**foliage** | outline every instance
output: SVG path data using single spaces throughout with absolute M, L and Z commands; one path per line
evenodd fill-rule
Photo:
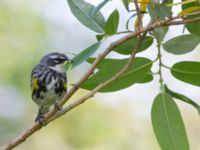
M 73 58 L 73 63 L 72 68 L 76 68 L 84 62 L 88 62 L 91 67 L 80 80 L 74 85 L 63 99 L 59 101 L 58 106 L 62 106 L 79 88 L 86 89 L 88 93 L 73 103 L 68 105 L 58 112 L 53 108 L 47 115 L 47 122 L 54 117 L 59 114 L 63 115 L 84 102 L 95 94 L 96 92 L 105 93 L 120 91 L 136 84 L 145 84 L 153 81 L 155 76 L 158 76 L 160 80 L 158 82 L 160 86 L 157 95 L 153 101 L 151 116 L 152 126 L 157 140 L 162 150 L 189 150 L 190 146 L 185 127 L 179 108 L 175 101 L 177 99 L 192 106 L 200 113 L 200 106 L 188 96 L 176 91 L 171 90 L 163 77 L 162 70 L 163 68 L 167 69 L 172 76 L 179 81 L 199 87 L 200 85 L 200 62 L 184 60 L 176 63 L 171 66 L 167 66 L 163 61 L 162 55 L 164 50 L 172 56 L 178 57 L 181 55 L 186 54 L 194 50 L 196 46 L 200 44 L 200 10 L 200 2 L 197 0 L 184 0 L 176 4 L 171 0 L 158 1 L 148 0 L 122 0 L 121 5 L 126 10 L 130 17 L 122 24 L 126 30 L 120 31 L 121 16 L 124 14 L 116 8 L 109 13 L 107 18 L 105 18 L 101 9 L 109 3 L 115 3 L 115 1 L 103 0 L 96 6 L 95 6 L 84 0 L 67 0 L 70 9 L 73 15 L 86 27 L 96 33 L 96 41 L 90 45 Z M 3 60 L 0 66 L 0 70 L 5 70 L 1 75 L 1 81 L 11 82 L 21 88 L 28 89 L 27 85 L 23 85 L 25 79 L 30 71 L 29 67 L 24 63 L 24 59 L 28 59 L 32 63 L 28 57 L 23 57 L 27 54 L 27 50 L 38 49 L 31 45 L 37 45 L 42 46 L 40 42 L 44 36 L 45 31 L 38 16 L 30 13 L 23 12 L 23 8 L 19 7 L 9 10 L 2 2 L 0 7 L 10 13 L 11 17 L 14 13 L 19 14 L 24 17 L 8 18 L 4 10 L 0 14 L 0 32 L 3 36 L 8 35 L 7 38 L 0 38 L 0 43 L 9 42 L 8 47 L 4 47 L 0 44 L 0 49 L 7 49 L 1 55 L 1 59 L 4 60 L 4 56 L 8 55 L 7 57 L 11 63 L 6 64 Z M 99 117 L 105 121 L 109 121 L 109 127 L 105 127 L 106 131 L 115 135 L 112 131 L 112 127 L 119 122 L 108 118 L 107 109 L 97 112 L 97 107 L 92 105 L 91 112 L 85 111 L 81 112 L 81 114 L 87 113 L 83 119 L 69 118 L 68 128 L 74 127 L 78 130 L 80 134 L 75 134 L 69 130 L 64 133 L 60 131 L 63 135 L 67 137 L 68 141 L 79 148 L 81 146 L 97 142 L 103 133 L 97 126 L 98 122 L 95 119 Z M 36 123 L 27 132 L 21 134 L 17 140 L 15 139 L 6 145 L 12 148 L 24 141 L 35 132 L 43 127 Z M 173 37 L 166 41 L 165 38 L 172 25 L 178 25 L 183 23 L 186 31 L 182 35 Z M 158 46 L 154 51 L 157 56 L 153 61 L 146 56 L 138 57 L 137 54 L 149 49 L 153 45 Z M 77 139 L 86 138 L 81 136 L 89 133 L 84 132 L 87 127 L 96 134 L 97 139 L 86 139 L 76 145 Z M 4 135 L 9 129 L 17 131 L 16 122 L 8 122 L 4 121 Z M 101 48 L 107 39 L 113 40 L 107 48 L 102 53 Z M 181 5 L 182 9 L 177 15 L 172 9 L 174 5 Z M 110 52 L 118 54 L 116 58 L 105 58 Z M 148 17 L 150 21 L 146 26 L 144 22 L 144 16 Z M 124 114 L 120 112 L 121 117 L 119 121 L 125 122 Z M 111 38 L 120 34 L 121 38 L 115 41 Z M 31 17 L 31 22 L 27 22 L 19 21 L 19 18 L 29 20 Z M 100 53 L 95 59 L 92 55 L 98 51 Z M 153 72 L 152 66 L 157 66 L 158 70 Z M 127 145 L 120 145 L 120 149 L 126 149 Z M 16 59 L 12 59 L 11 53 L 16 54 Z M 19 26 L 17 32 L 12 25 Z M 11 75 L 6 69 L 14 71 Z M 11 26 L 11 31 L 7 30 L 7 26 Z M 92 122 L 96 125 L 91 126 L 87 125 Z M 24 68 L 24 72 L 17 68 Z M 120 142 L 122 136 L 118 136 Z M 67 136 L 69 133 L 72 139 Z M 132 6 L 136 7 L 132 11 Z M 16 42 L 21 44 L 16 46 Z M 9 123 L 14 125 L 7 126 Z M 9 66 L 15 63 L 15 66 Z M 67 69 L 72 66 L 66 66 Z M 63 127 L 66 122 L 62 123 Z M 199 19 L 194 21 L 191 19 Z M 94 118 L 95 122 L 91 121 Z
M 176 79 L 194 85 L 199 86 L 200 80 L 200 62 L 185 61 L 179 62 L 170 67 L 166 66 L 162 61 L 161 48 L 173 55 L 180 55 L 188 53 L 195 49 L 198 44 L 200 44 L 199 29 L 199 21 L 186 25 L 186 28 L 190 34 L 185 34 L 172 38 L 165 42 L 165 36 L 168 32 L 169 26 L 165 27 L 160 27 L 153 30 L 153 32 L 146 34 L 144 40 L 141 41 L 140 37 L 133 37 L 118 45 L 111 52 L 116 52 L 122 55 L 130 56 L 133 52 L 134 46 L 137 50 L 137 53 L 142 52 L 147 49 L 152 45 L 154 40 L 157 41 L 158 50 L 157 51 L 157 58 L 153 61 L 147 58 L 136 57 L 129 67 L 129 69 L 113 82 L 99 90 L 98 92 L 112 92 L 121 90 L 133 85 L 136 83 L 145 83 L 153 81 L 153 75 L 158 75 L 160 78 L 160 92 L 153 102 L 152 111 L 152 123 L 155 134 L 159 144 L 162 150 L 190 150 L 189 145 L 183 121 L 178 107 L 173 98 L 176 98 L 194 106 L 199 111 L 200 106 L 193 101 L 193 100 L 182 94 L 172 91 L 163 83 L 162 72 L 163 67 L 167 68 Z M 100 9 L 110 1 L 106 0 L 102 1 L 98 6 L 94 6 L 81 0 L 71 1 L 73 0 L 68 0 L 70 8 L 75 17 L 84 25 L 94 31 L 101 34 L 96 35 L 98 41 L 103 42 L 103 40 L 113 35 L 134 32 L 127 28 L 127 31 L 122 32 L 118 31 L 120 16 L 118 11 L 114 10 L 105 21 Z M 97 67 L 97 71 L 80 87 L 84 89 L 92 90 L 113 77 L 123 68 L 128 61 L 128 59 L 116 59 L 104 58 Z M 145 11 L 152 21 L 164 20 L 173 16 L 175 14 L 171 10 L 173 6 L 173 1 L 165 1 L 161 3 L 157 3 L 141 0 L 140 8 Z M 182 11 L 178 13 L 181 15 L 188 14 L 199 10 L 200 3 L 198 1 L 186 2 L 184 1 L 178 5 L 182 5 Z M 123 0 L 122 3 L 125 7 L 128 13 L 132 13 L 129 6 L 134 2 L 127 0 Z M 159 61 L 159 69 L 157 73 L 152 74 L 151 69 L 153 64 Z M 140 16 L 138 15 L 139 11 L 126 21 L 130 25 L 132 17 L 137 17 L 136 21 L 139 21 L 139 16 L 142 22 L 144 13 Z M 87 55 L 87 50 L 86 50 L 76 57 L 88 58 L 90 51 Z M 183 19 L 196 18 L 199 14 L 197 15 L 191 15 Z M 95 58 L 90 58 L 86 61 L 92 64 L 95 60 Z M 139 27 L 135 24 L 135 31 Z M 140 43 L 138 48 L 137 48 L 139 42 Z M 142 2 L 147 4 L 142 4 Z

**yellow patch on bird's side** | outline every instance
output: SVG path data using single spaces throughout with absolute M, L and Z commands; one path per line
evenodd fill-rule
M 67 90 L 67 82 L 65 82 L 64 85 L 64 89 Z
M 31 86 L 32 90 L 32 91 L 37 90 L 39 90 L 40 86 L 39 88 L 38 80 L 35 78 L 33 78 L 32 81 L 32 88 Z

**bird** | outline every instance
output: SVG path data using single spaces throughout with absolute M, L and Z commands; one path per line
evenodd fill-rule
M 73 62 L 72 60 L 71 60 L 64 54 L 56 52 L 53 52 L 42 57 L 40 61 L 33 69 L 31 73 L 31 81 L 30 83 L 32 95 L 32 100 L 38 105 L 39 109 L 35 119 L 35 122 L 39 121 L 39 123 L 43 123 L 44 115 L 49 111 L 50 107 L 54 105 L 56 107 L 55 108 L 59 109 L 57 103 L 64 95 L 67 91 L 67 77 L 66 70 L 64 66 Z

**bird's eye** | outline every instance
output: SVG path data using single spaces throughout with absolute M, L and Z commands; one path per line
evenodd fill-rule
M 55 63 L 58 63 L 59 61 L 58 57 L 57 59 L 56 57 L 54 60 Z

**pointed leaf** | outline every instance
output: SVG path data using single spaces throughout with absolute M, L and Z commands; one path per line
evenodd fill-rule
M 90 12 L 90 17 L 92 17 L 96 15 L 96 13 L 100 11 L 100 9 L 110 0 L 105 0 L 103 1 L 96 7 Z
M 85 61 L 95 52 L 97 52 L 95 51 L 99 48 L 100 44 L 101 43 L 96 43 L 87 48 L 77 55 L 72 59 L 73 61 L 72 68 L 74 68 L 81 64 L 81 63 Z M 66 66 L 67 68 L 69 67 L 67 66 Z
M 153 62 L 151 60 L 144 58 L 135 58 L 134 62 L 131 65 L 128 71 L 122 75 L 119 79 L 113 82 L 107 86 L 100 90 L 100 92 L 111 92 L 120 90 L 128 87 L 134 84 L 135 83 L 139 82 L 149 73 Z M 124 59 L 120 60 L 116 59 L 104 59 L 103 64 L 105 65 L 99 65 L 98 68 L 100 68 L 99 71 L 98 71 L 84 83 L 81 87 L 82 88 L 89 90 L 91 90 L 100 84 L 104 82 L 113 77 L 116 73 L 120 71 L 125 64 L 127 63 L 128 59 Z
M 173 65 L 171 71 L 172 75 L 179 80 L 180 80 L 187 83 L 198 86 L 200 86 L 200 62 L 186 61 L 181 61 L 183 62 L 179 62 Z
M 178 55 L 180 54 L 184 54 L 192 51 L 200 42 L 200 38 L 193 34 L 189 34 L 187 35 L 183 35 L 173 38 L 169 40 L 163 44 L 163 47 L 167 52 L 172 53 Z
M 107 20 L 105 26 L 105 34 L 110 35 L 112 35 L 116 33 L 117 31 L 118 26 L 119 22 L 119 14 L 117 10 L 114 10 Z
M 165 85 L 165 91 L 170 95 L 175 98 L 177 98 L 177 99 L 189 104 L 196 108 L 199 114 L 200 114 L 200 107 L 196 102 L 184 95 L 173 91 L 171 90 Z
M 151 115 L 152 123 L 154 131 L 155 134 L 158 142 L 162 150 L 190 150 L 188 141 L 183 121 L 179 110 L 176 104 L 170 95 L 169 95 L 165 93 L 160 93 L 155 99 L 153 103 Z
M 100 33 L 102 33 L 104 28 L 105 22 L 105 20 L 103 16 L 100 11 L 97 11 L 95 15 L 91 17 L 90 15 L 91 11 L 95 9 L 96 8 L 92 5 L 82 0 L 67 0 L 72 13 L 73 13 L 76 18 L 84 25 L 94 31 Z
M 122 0 L 122 1 L 124 5 L 124 6 L 128 12 L 130 11 L 129 8 L 129 2 L 130 4 L 131 0 Z

